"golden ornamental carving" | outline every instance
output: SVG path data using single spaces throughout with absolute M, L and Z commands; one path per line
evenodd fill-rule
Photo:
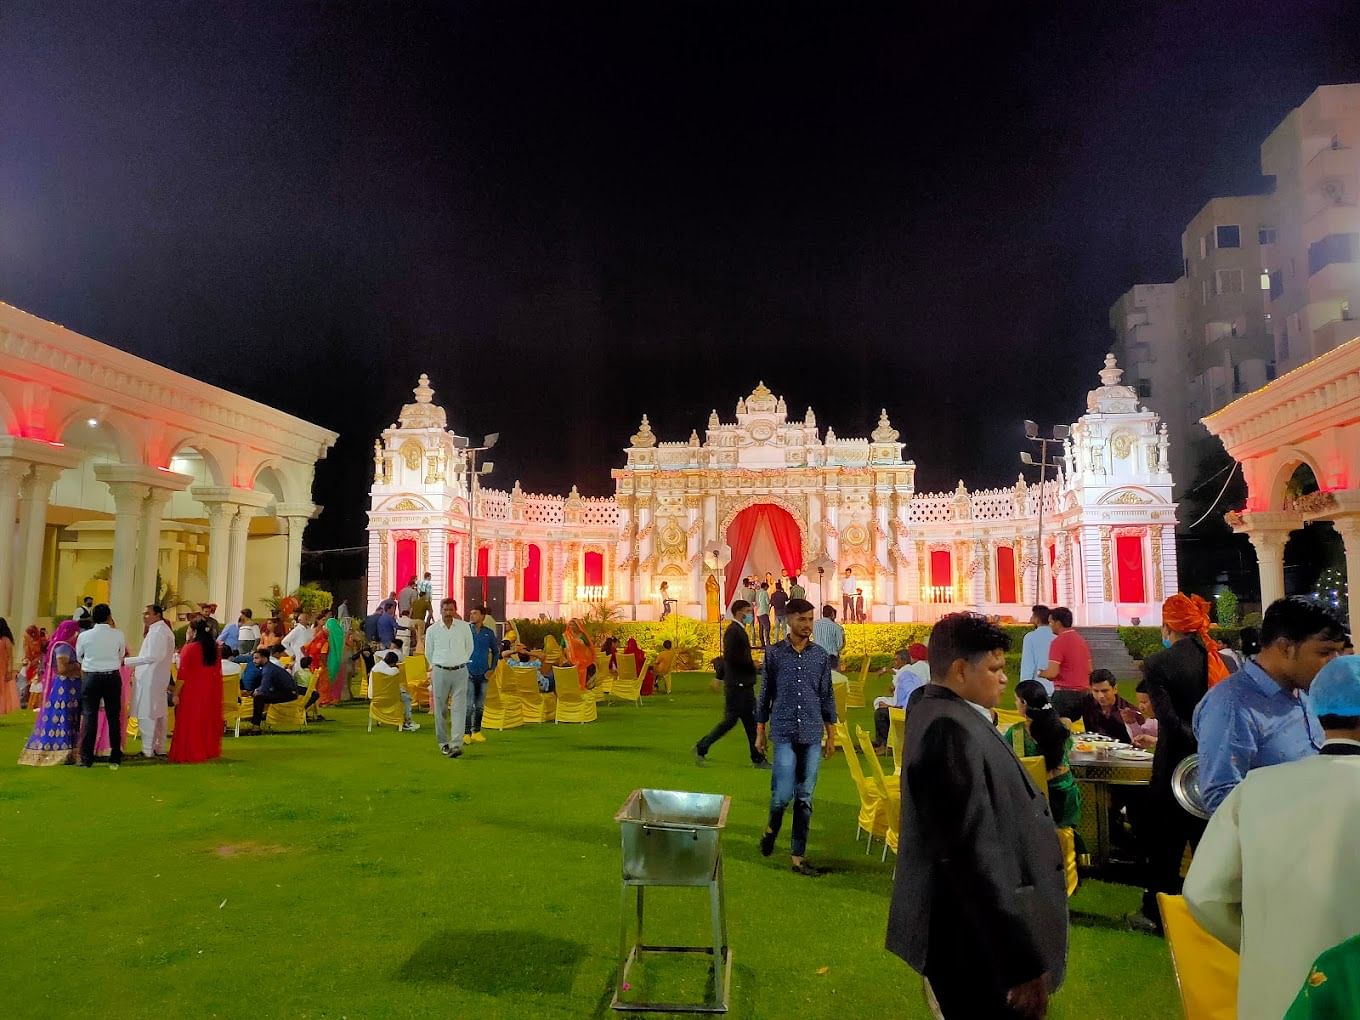
M 407 498 L 399 501 L 390 508 L 394 511 L 420 511 L 426 509 L 411 499 Z
M 1151 554 L 1154 568 L 1153 591 L 1156 601 L 1164 598 L 1162 562 L 1162 529 L 1158 527 L 1152 527 L 1150 537 Z
M 1124 490 L 1105 501 L 1109 504 L 1126 505 L 1148 505 L 1154 501 L 1149 497 L 1142 497 L 1132 490 Z
M 1113 603 L 1113 573 L 1112 569 L 1111 528 L 1103 525 L 1100 530 L 1102 565 L 1102 570 L 1104 585 L 1104 601 Z
M 1122 431 L 1115 434 L 1110 441 L 1111 448 L 1116 459 L 1123 460 L 1129 458 L 1135 440 L 1132 434 Z
M 421 445 L 414 440 L 407 440 L 400 449 L 400 454 L 409 470 L 416 471 L 420 469 L 423 452 Z
M 858 549 L 862 547 L 866 544 L 868 537 L 868 533 L 864 526 L 858 523 L 853 523 L 846 528 L 843 534 L 844 540 L 844 544 L 849 548 L 854 549 Z

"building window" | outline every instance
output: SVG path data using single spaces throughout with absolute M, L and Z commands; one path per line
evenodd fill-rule
M 1232 388 L 1234 394 L 1240 394 L 1242 390 L 1241 368 L 1239 364 L 1234 363 L 1232 366 Z
M 1230 270 L 1218 270 L 1216 274 L 1217 294 L 1243 294 L 1243 274 L 1241 269 L 1232 269 Z
M 1205 279 L 1202 283 L 1203 304 L 1207 305 L 1212 292 L 1212 281 Z
M 1277 362 L 1287 362 L 1289 358 L 1289 339 L 1287 331 L 1283 331 L 1276 336 L 1276 344 Z
M 1236 225 L 1220 225 L 1215 227 L 1216 247 L 1220 249 L 1233 248 L 1240 248 L 1240 227 Z
M 1137 394 L 1140 399 L 1147 399 L 1152 397 L 1152 385 L 1151 380 L 1143 378 L 1137 379 Z
M 1271 287 L 1271 274 L 1267 271 L 1262 271 L 1260 275 L 1260 289 L 1263 291 L 1270 291 Z
M 1330 234 L 1309 246 L 1308 255 L 1308 270 L 1310 276 L 1318 272 L 1327 265 L 1335 263 L 1352 263 L 1360 261 L 1360 233 Z
M 1277 372 L 1277 365 L 1275 361 L 1271 360 L 1266 363 L 1266 378 L 1267 382 L 1272 381 L 1276 378 Z
M 1282 271 L 1278 270 L 1269 271 L 1269 296 L 1271 301 L 1279 300 L 1283 293 L 1283 276 Z
M 1258 243 L 1262 245 L 1276 244 L 1276 228 L 1272 227 L 1262 227 L 1258 229 Z
M 1340 307 L 1341 319 L 1344 321 L 1353 321 L 1353 316 L 1351 310 L 1350 302 L 1347 300 L 1341 300 Z

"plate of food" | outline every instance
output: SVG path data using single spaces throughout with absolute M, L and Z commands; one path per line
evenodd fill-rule
M 1110 744 L 1119 743 L 1116 739 L 1107 735 L 1099 733 L 1080 732 L 1072 735 L 1074 740 L 1086 743 L 1101 743 Z
M 1116 750 L 1112 753 L 1114 757 L 1124 760 L 1145 762 L 1153 759 L 1154 755 L 1150 752 L 1140 749 L 1129 747 L 1125 747 Z

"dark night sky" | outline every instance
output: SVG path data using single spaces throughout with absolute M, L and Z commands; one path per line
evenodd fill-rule
M 662 439 L 685 439 L 715 405 L 725 418 L 759 378 L 842 435 L 865 435 L 886 404 L 926 489 L 1012 482 L 1021 418 L 1066 422 L 1077 414 L 1108 342 L 1107 308 L 1130 284 L 1175 278 L 1181 226 L 1210 196 L 1259 190 L 1258 144 L 1317 84 L 1360 80 L 1360 5 L 1353 2 L 947 4 L 909 18 L 860 7 L 639 2 L 611 4 L 200 4 L 8 0 L 0 9 L 0 300 L 340 431 L 342 439 L 318 472 L 317 497 L 329 510 L 307 535 L 313 548 L 361 542 L 372 442 L 425 369 L 459 432 L 501 431 L 494 485 L 603 494 L 643 410 Z

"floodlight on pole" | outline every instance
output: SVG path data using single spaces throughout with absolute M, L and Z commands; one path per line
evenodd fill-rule
M 492 433 L 485 436 L 483 442 L 483 449 L 488 450 L 496 445 L 499 438 L 499 433 Z
M 1040 444 L 1041 456 L 1037 463 L 1027 451 L 1021 451 L 1020 458 L 1023 465 L 1040 467 L 1040 478 L 1038 498 L 1035 594 L 1036 601 L 1043 601 L 1043 573 L 1044 557 L 1043 538 L 1044 508 L 1044 494 L 1048 467 L 1066 467 L 1065 458 L 1059 455 L 1049 456 L 1047 452 L 1049 444 L 1059 446 L 1070 437 L 1070 427 L 1066 425 L 1055 425 L 1052 430 L 1052 439 L 1041 437 L 1038 423 L 1027 419 L 1023 422 L 1026 439 Z
M 1025 420 L 1024 423 L 1025 434 L 1027 438 L 1034 439 L 1038 439 L 1038 427 L 1037 423 L 1031 420 Z

